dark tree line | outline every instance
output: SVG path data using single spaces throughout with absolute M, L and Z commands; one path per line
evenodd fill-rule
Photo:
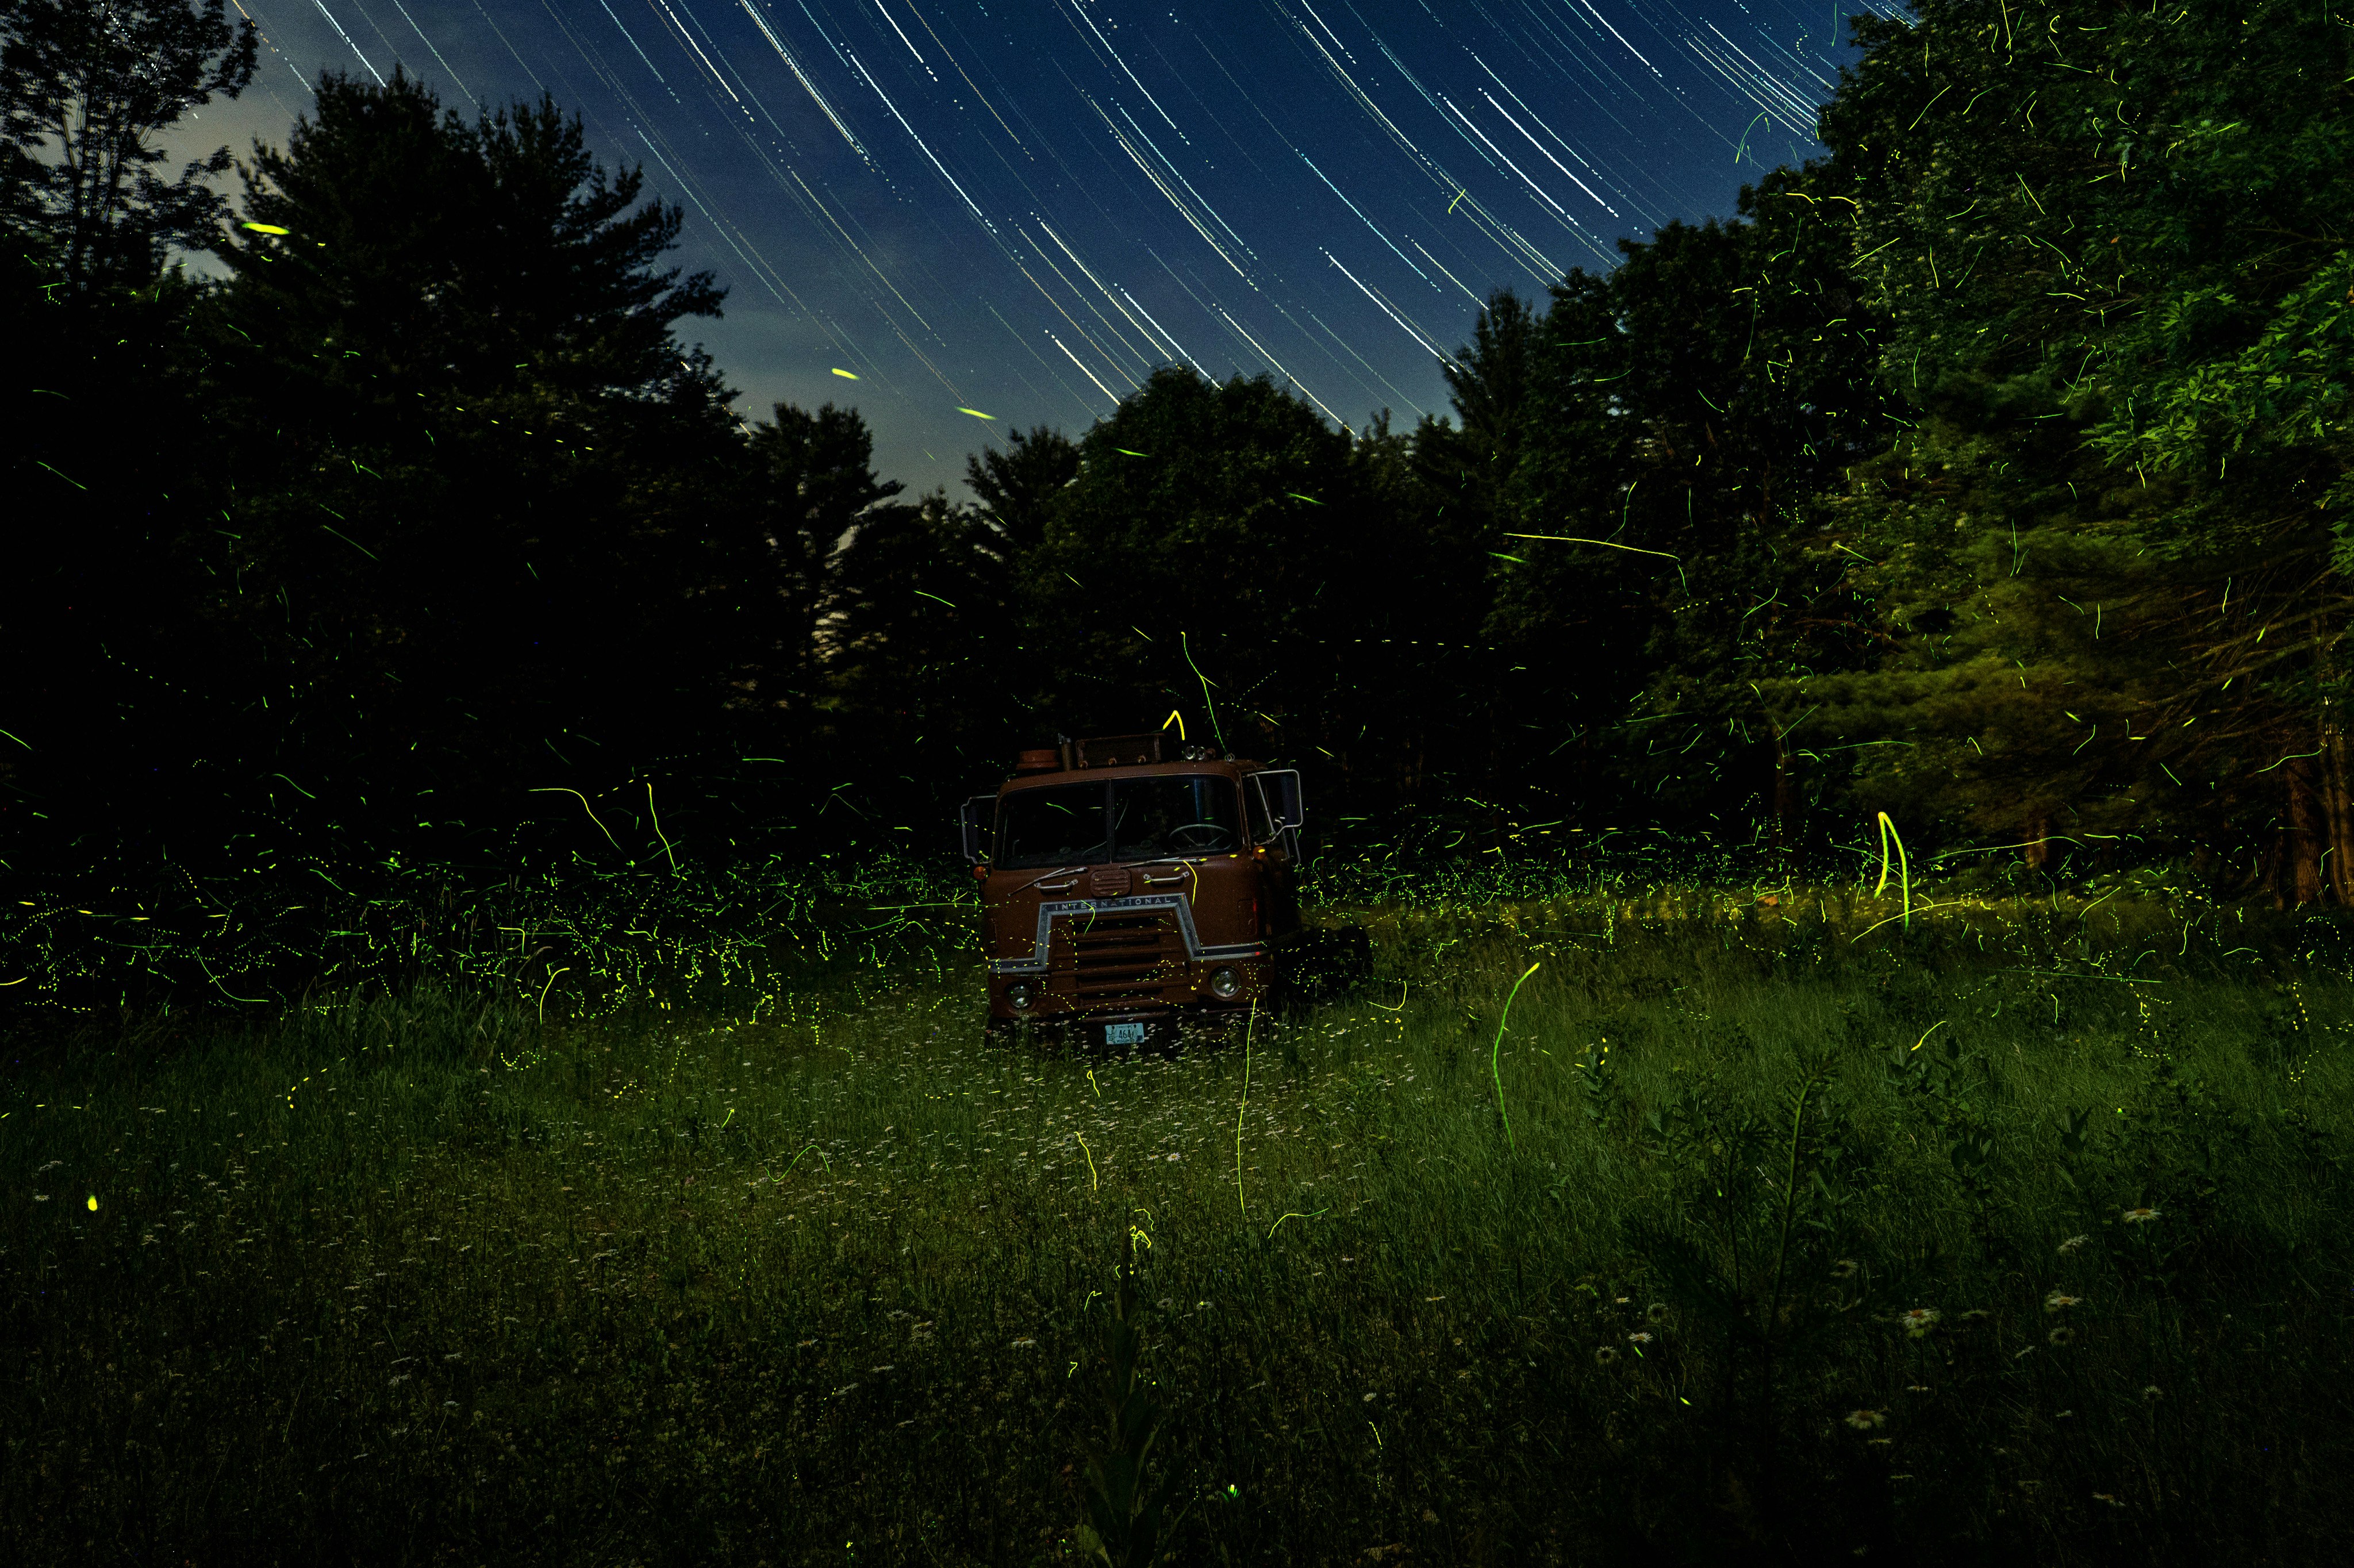
M 970 461 L 965 503 L 885 481 L 855 410 L 779 406 L 753 420 L 682 328 L 722 308 L 713 280 L 664 267 L 683 217 L 588 155 L 578 122 L 543 101 L 465 122 L 417 84 L 323 79 L 315 110 L 216 194 L 228 149 L 166 176 L 154 143 L 185 111 L 251 80 L 255 41 L 212 0 L 5 0 L 4 20 L 6 467 L 15 516 L 0 625 L 0 852 L 18 872 L 125 853 L 232 866 L 283 856 L 435 855 L 535 818 L 593 842 L 659 780 L 670 838 L 716 843 L 753 829 L 932 847 L 942 803 L 996 778 L 1010 749 L 1054 735 L 1180 723 L 1307 769 L 1327 829 L 1469 853 L 1565 853 L 1613 828 L 1654 827 L 1802 862 L 1887 810 L 1920 849 L 1994 849 L 2039 871 L 2190 860 L 2221 885 L 2298 901 L 2354 896 L 2339 643 L 2348 613 L 2354 107 L 2347 24 L 2307 4 L 2160 15 L 2107 0 L 1922 0 L 1910 21 L 1857 20 L 1861 56 L 1821 115 L 1826 157 L 1745 189 L 1734 219 L 1670 226 L 1534 302 L 1495 296 L 1448 366 L 1452 418 L 1341 431 L 1284 388 L 1167 368 L 1088 431 L 1023 430 Z M 200 281 L 174 260 L 201 250 L 226 274 Z

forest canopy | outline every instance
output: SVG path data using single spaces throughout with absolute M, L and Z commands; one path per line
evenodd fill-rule
M 946 853 L 948 803 L 998 779 L 1017 746 L 1182 721 L 1307 773 L 1320 832 L 1457 853 L 1569 856 L 1618 831 L 1656 830 L 1801 869 L 1889 812 L 1919 853 L 2071 875 L 2181 863 L 2231 895 L 2354 899 L 2340 651 L 2354 556 L 2354 57 L 2347 21 L 2306 4 L 2148 10 L 2107 0 L 1921 0 L 1909 19 L 1856 18 L 1858 57 L 1820 113 L 1821 158 L 1745 187 L 1733 218 L 1670 226 L 1536 300 L 1494 295 L 1447 366 L 1452 417 L 1341 429 L 1283 386 L 1167 367 L 1088 430 L 1023 429 L 970 460 L 967 502 L 890 482 L 855 408 L 779 406 L 753 418 L 684 331 L 724 308 L 715 280 L 665 264 L 685 219 L 591 154 L 579 122 L 546 99 L 464 119 L 418 83 L 329 77 L 286 141 L 161 172 L 164 131 L 252 79 L 255 37 L 215 0 L 24 0 L 0 14 L 0 215 L 12 570 L 0 614 L 0 863 L 36 878 L 110 863 L 492 858 L 521 831 L 595 847 L 576 805 L 661 777 L 680 800 L 669 837 L 711 854 L 758 826 L 822 850 L 854 842 Z

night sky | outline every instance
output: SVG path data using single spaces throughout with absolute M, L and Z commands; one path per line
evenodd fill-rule
M 965 453 L 1036 422 L 1079 433 L 1162 363 L 1191 363 L 1213 377 L 1270 373 L 1351 427 L 1386 407 L 1401 425 L 1447 408 L 1440 356 L 1467 340 L 1479 302 L 1499 286 L 1535 297 L 1571 267 L 1606 268 L 1618 238 L 1731 210 L 1739 185 L 1814 154 L 1813 112 L 1834 81 L 1850 16 L 1887 0 L 1211 0 L 1178 5 L 1081 0 L 233 0 L 263 32 L 262 73 L 242 101 L 207 110 L 180 142 L 281 143 L 323 68 L 387 79 L 398 62 L 461 110 L 553 92 L 610 164 L 643 164 L 651 191 L 687 210 L 680 262 L 713 270 L 730 291 L 725 319 L 681 323 L 712 351 L 754 418 L 778 401 L 854 404 L 875 429 L 877 468 L 917 491 L 960 484 Z

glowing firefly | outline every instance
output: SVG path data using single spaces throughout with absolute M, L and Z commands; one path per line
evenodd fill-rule
M 839 367 L 832 367 L 831 373 L 837 376 L 854 380 L 861 379 L 856 374 Z
M 970 408 L 958 407 L 956 411 L 967 414 L 981 419 L 994 421 L 996 417 Z
M 246 229 L 261 234 L 276 236 L 286 236 L 292 231 L 281 226 L 248 221 L 240 226 Z

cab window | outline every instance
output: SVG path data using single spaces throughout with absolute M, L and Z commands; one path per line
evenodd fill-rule
M 1240 847 L 1235 788 L 1231 779 L 1215 774 L 1119 779 L 1110 787 L 1114 858 L 1124 861 L 1194 856 L 1234 852 Z
M 1100 783 L 1026 789 L 1003 796 L 999 808 L 995 866 L 1010 869 L 1085 865 L 1110 859 L 1105 826 L 1106 790 Z
M 1242 792 L 1247 805 L 1247 814 L 1253 842 L 1267 844 L 1276 837 L 1277 829 L 1268 810 L 1268 802 L 1265 792 L 1254 779 L 1245 779 Z

